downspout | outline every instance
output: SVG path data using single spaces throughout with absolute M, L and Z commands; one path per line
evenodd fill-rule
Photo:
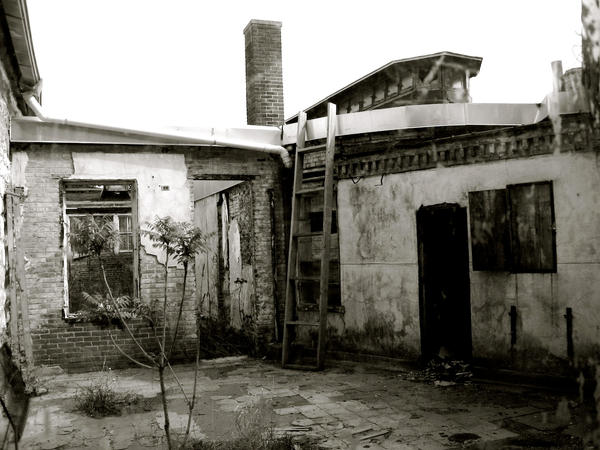
M 172 134 L 152 133 L 145 133 L 156 137 L 161 138 L 166 138 L 170 140 L 181 139 L 191 144 L 200 144 L 212 146 L 220 146 L 260 152 L 278 155 L 281 159 L 284 166 L 287 168 L 292 168 L 292 160 L 288 152 L 283 146 L 271 144 L 262 144 L 254 142 L 237 139 L 224 139 L 216 136 L 213 129 L 212 133 L 207 136 L 188 136 Z M 35 97 L 33 91 L 23 93 L 26 103 L 40 120 L 47 123 L 54 123 L 62 125 L 68 125 L 66 124 L 88 126 L 93 125 L 46 117 L 43 113 L 41 106 Z M 126 133 L 134 130 L 121 129 L 116 127 L 103 126 L 104 129 Z

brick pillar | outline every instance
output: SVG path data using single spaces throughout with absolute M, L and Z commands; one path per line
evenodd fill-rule
M 281 22 L 252 19 L 244 29 L 245 41 L 246 75 L 246 89 L 247 123 L 251 125 L 282 126 L 284 120 L 283 99 L 282 64 L 281 47 Z

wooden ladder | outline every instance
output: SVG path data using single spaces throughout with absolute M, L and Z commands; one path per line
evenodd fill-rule
M 333 173 L 335 146 L 336 122 L 336 106 L 332 103 L 327 104 L 327 136 L 325 144 L 310 146 L 305 146 L 307 117 L 305 112 L 300 112 L 298 116 L 298 123 L 295 160 L 289 248 L 286 293 L 285 315 L 283 335 L 282 360 L 282 367 L 291 369 L 310 370 L 322 370 L 324 366 L 328 308 L 331 235 L 333 202 Z M 301 364 L 291 363 L 291 343 L 295 336 L 298 327 L 309 327 L 318 329 L 316 364 Z M 318 236 L 322 234 L 322 245 L 320 261 L 320 277 L 303 277 L 299 269 L 299 257 L 298 246 L 299 238 Z M 299 228 L 300 203 L 303 197 L 318 195 L 322 193 L 323 197 L 323 215 L 322 232 L 300 233 Z M 297 308 L 300 295 L 300 282 L 319 282 L 319 295 L 318 304 L 319 312 L 317 321 L 302 321 L 297 319 Z M 304 159 L 306 154 L 325 151 L 324 181 L 322 186 L 314 187 L 303 187 Z

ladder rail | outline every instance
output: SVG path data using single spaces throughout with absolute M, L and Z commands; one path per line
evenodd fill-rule
M 295 159 L 294 172 L 291 220 L 288 253 L 288 261 L 286 287 L 286 298 L 283 337 L 282 356 L 282 365 L 285 366 L 289 360 L 289 349 L 290 331 L 287 322 L 293 321 L 293 314 L 295 307 L 295 298 L 298 294 L 296 281 L 297 273 L 298 242 L 295 235 L 298 231 L 298 199 L 295 194 L 301 186 L 302 182 L 303 156 L 300 152 L 296 151 Z M 306 114 L 303 110 L 298 116 L 297 147 L 304 147 L 306 131 Z
M 324 204 L 323 207 L 323 229 L 320 280 L 319 319 L 320 325 L 319 330 L 317 354 L 317 365 L 321 370 L 324 366 L 327 323 L 328 299 L 329 285 L 331 234 L 333 199 L 333 171 L 335 148 L 336 122 L 336 105 L 332 103 L 328 103 L 327 108 L 327 134 L 325 158 Z
M 336 118 L 336 106 L 330 102 L 327 107 L 327 143 L 306 147 L 306 134 L 307 120 L 306 113 L 302 111 L 298 115 L 298 125 L 295 160 L 291 217 L 288 257 L 285 312 L 282 353 L 282 367 L 287 368 L 304 368 L 308 370 L 320 370 L 324 368 L 330 274 L 331 238 L 332 214 L 334 202 L 333 193 L 333 171 L 335 152 Z M 316 236 L 321 234 L 322 246 L 319 276 L 314 280 L 319 282 L 319 313 L 317 322 L 308 322 L 296 319 L 296 309 L 299 301 L 301 276 L 299 265 L 299 238 L 303 236 Z M 296 364 L 290 364 L 290 352 L 292 333 L 291 329 L 298 326 L 318 327 L 318 333 L 316 365 L 304 366 Z M 323 192 L 323 231 L 319 233 L 299 233 L 300 206 L 303 197 Z M 311 152 L 325 149 L 325 163 L 322 187 L 303 188 L 304 155 Z

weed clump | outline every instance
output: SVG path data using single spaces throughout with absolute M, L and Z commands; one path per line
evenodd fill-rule
M 235 422 L 237 434 L 233 439 L 225 441 L 197 441 L 191 442 L 189 448 L 196 450 L 311 450 L 317 450 L 318 446 L 306 437 L 277 433 L 272 420 L 272 410 L 266 399 L 262 397 L 258 397 L 253 401 L 248 402 L 237 411 Z
M 124 407 L 138 402 L 140 398 L 138 395 L 127 392 L 125 393 L 116 391 L 114 387 L 116 380 L 112 373 L 110 368 L 103 368 L 101 374 L 89 385 L 80 387 L 75 395 L 75 409 L 80 412 L 92 417 L 120 416 Z

